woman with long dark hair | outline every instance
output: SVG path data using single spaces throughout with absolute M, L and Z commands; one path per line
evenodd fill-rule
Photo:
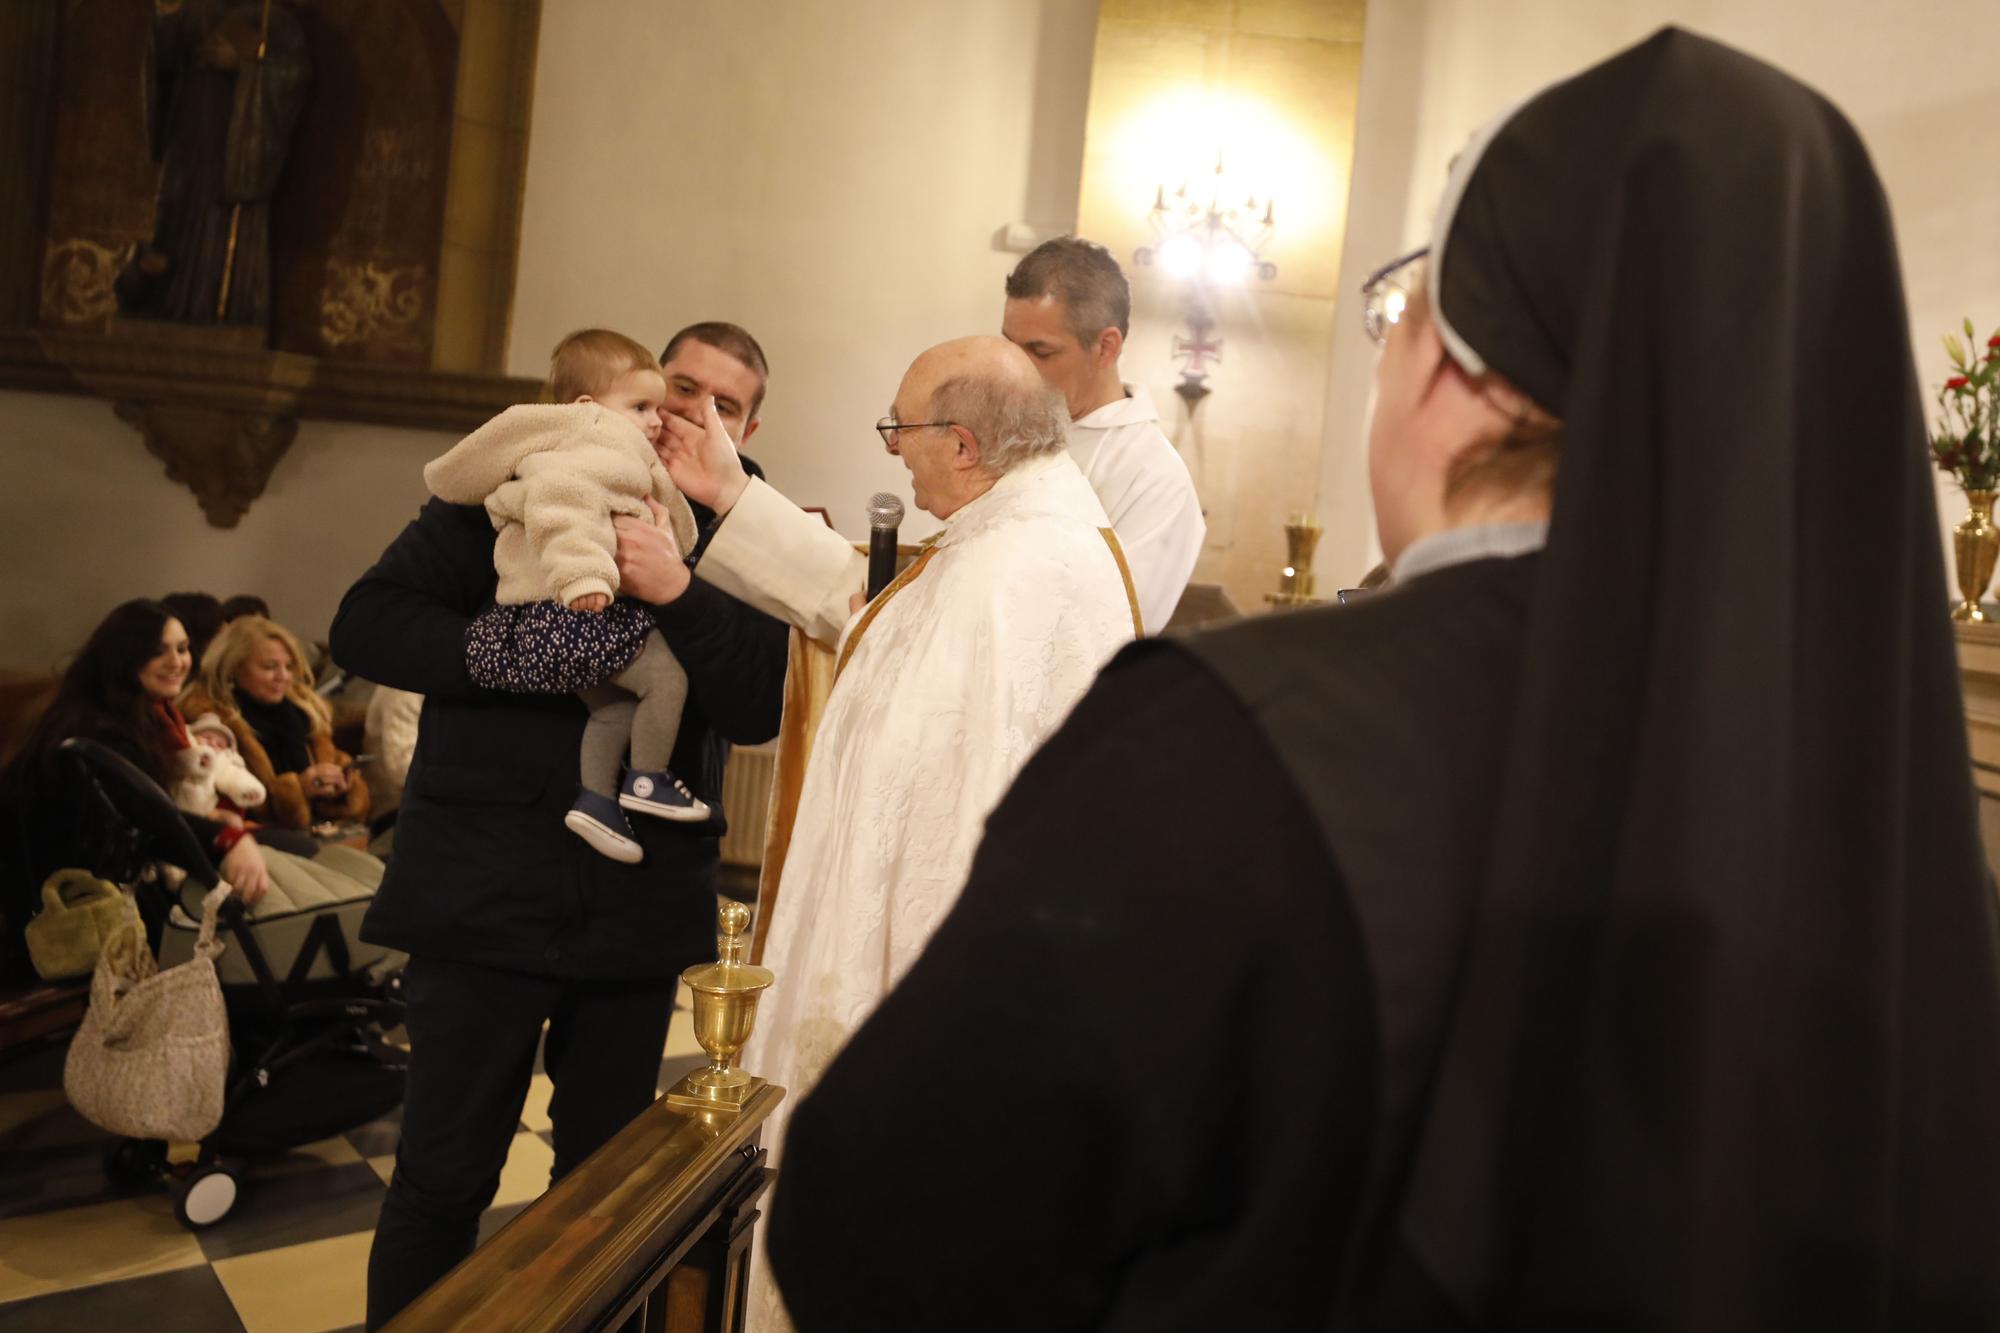
M 39 884 L 52 871 L 72 865 L 90 869 L 104 853 L 92 809 L 79 800 L 66 773 L 51 761 L 59 743 L 75 736 L 98 741 L 128 759 L 166 788 L 178 777 L 178 753 L 190 744 L 185 722 L 175 704 L 189 673 L 188 636 L 180 621 L 160 602 L 136 599 L 117 606 L 92 633 L 65 672 L 52 701 L 0 774 L 0 795 L 21 817 L 22 869 L 6 887 L 10 930 L 16 933 L 32 910 Z M 186 814 L 187 822 L 247 903 L 262 897 L 269 883 L 263 855 L 254 837 L 242 827 Z

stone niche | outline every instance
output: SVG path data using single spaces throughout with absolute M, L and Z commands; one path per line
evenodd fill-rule
M 1120 366 L 1127 381 L 1146 384 L 1194 478 L 1209 529 L 1194 578 L 1220 585 L 1239 606 L 1262 607 L 1286 563 L 1284 523 L 1291 512 L 1315 510 L 1323 447 L 1326 386 L 1336 316 L 1353 317 L 1338 289 L 1351 178 L 1366 10 L 1365 0 L 1100 0 L 1076 229 L 1109 248 L 1132 278 L 1132 324 Z M 1203 205 L 1212 200 L 1274 219 L 1262 259 L 1271 271 L 1230 284 L 1201 284 L 1140 260 L 1140 251 L 1160 245 L 1149 208 L 1158 200 Z M 1187 344 L 1197 338 L 1220 349 L 1199 392 L 1182 393 Z M 1189 314 L 1198 307 L 1211 322 L 1198 334 Z
M 186 322 L 120 313 L 113 284 L 134 246 L 152 239 L 159 177 L 146 122 L 142 77 L 154 13 L 199 9 L 205 0 L 96 0 L 89 6 L 37 3 L 0 6 L 0 194 L 27 205 L 0 211 L 0 387 L 104 397 L 217 527 L 233 527 L 262 491 L 304 417 L 452 430 L 469 429 L 505 406 L 534 399 L 537 382 L 504 374 L 541 0 L 273 0 L 297 22 L 312 69 L 289 152 L 269 198 L 270 326 Z M 257 0 L 211 0 L 246 24 L 259 21 Z M 255 31 L 237 41 L 254 50 Z

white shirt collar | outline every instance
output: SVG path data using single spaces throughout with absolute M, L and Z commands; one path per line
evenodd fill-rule
M 1074 426 L 1090 429 L 1106 429 L 1118 426 L 1160 421 L 1159 412 L 1145 387 L 1126 384 L 1124 388 L 1126 396 L 1099 407 L 1073 423 Z

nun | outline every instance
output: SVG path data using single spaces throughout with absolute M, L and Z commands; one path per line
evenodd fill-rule
M 965 890 L 928 949 L 797 1111 L 772 1211 L 770 1255 L 798 1329 L 1389 1329 L 1928 1330 L 2000 1328 L 2000 1003 L 1994 895 L 1979 849 L 1922 418 L 1889 213 L 1865 149 L 1840 111 L 1781 71 L 1673 28 L 1500 116 L 1456 160 L 1428 247 L 1371 278 L 1363 316 L 1382 341 L 1368 470 L 1392 585 L 1358 602 L 1124 651 L 994 812 Z

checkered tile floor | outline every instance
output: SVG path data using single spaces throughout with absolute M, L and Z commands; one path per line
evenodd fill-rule
M 17 1333 L 143 1328 L 149 1333 L 311 1333 L 359 1327 L 364 1316 L 366 1259 L 399 1134 L 395 1116 L 251 1167 L 233 1212 L 200 1233 L 182 1228 L 164 1188 L 124 1191 L 108 1182 L 101 1165 L 106 1136 L 70 1110 L 61 1091 L 62 1048 L 50 1047 L 0 1064 L 0 1328 Z M 547 1111 L 552 1085 L 536 1073 L 493 1206 L 481 1220 L 483 1240 L 545 1189 L 553 1160 Z M 663 1089 L 701 1062 L 684 991 L 669 1032 L 659 1083 Z

